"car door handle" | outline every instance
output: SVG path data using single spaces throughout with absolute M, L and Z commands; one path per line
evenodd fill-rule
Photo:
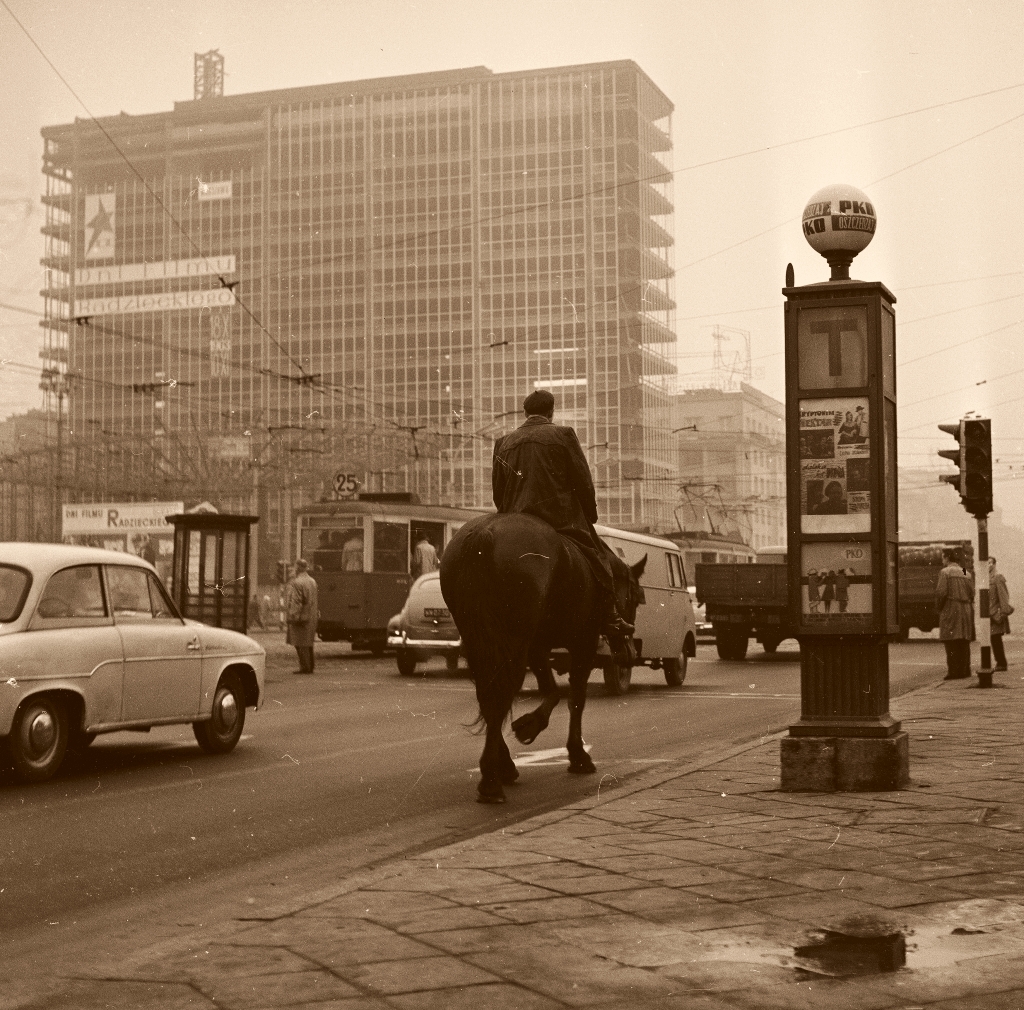
M 198 637 L 194 637 L 192 641 L 185 647 L 191 651 L 197 651 L 201 649 L 201 645 L 199 641 Z

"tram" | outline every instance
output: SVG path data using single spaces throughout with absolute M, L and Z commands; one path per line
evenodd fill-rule
M 704 532 L 671 532 L 663 535 L 678 544 L 683 555 L 684 565 L 688 586 L 694 586 L 696 564 L 731 563 L 754 563 L 757 558 L 756 550 L 737 538 Z
M 413 581 L 421 573 L 415 569 L 414 546 L 425 536 L 440 556 L 456 531 L 469 520 L 491 510 L 421 505 L 414 494 L 401 492 L 363 493 L 354 499 L 324 502 L 302 508 L 296 513 L 298 554 L 310 563 L 310 573 L 318 584 L 320 615 L 318 633 L 322 641 L 350 641 L 354 648 L 380 655 L 385 651 L 388 620 L 402 609 Z

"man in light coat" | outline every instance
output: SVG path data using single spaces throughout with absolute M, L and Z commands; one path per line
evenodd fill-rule
M 944 643 L 947 659 L 947 671 L 946 680 L 969 678 L 971 674 L 970 643 L 974 636 L 974 581 L 956 561 L 956 552 L 952 550 L 943 550 L 944 566 L 939 575 L 936 590 L 936 604 L 939 615 L 940 638 Z
M 419 538 L 415 545 L 413 555 L 413 566 L 415 575 L 423 575 L 438 570 L 439 564 L 437 550 L 424 532 Z
M 990 607 L 990 630 L 992 654 L 996 664 L 995 671 L 1007 671 L 1007 662 L 1002 637 L 1010 632 L 1008 617 L 1015 611 L 1010 603 L 1008 589 L 1005 577 L 997 571 L 995 557 L 989 557 L 990 591 L 989 595 Z
M 287 642 L 295 647 L 299 663 L 298 674 L 312 674 L 314 670 L 314 646 L 319 616 L 318 599 L 318 588 L 315 581 L 308 573 L 308 562 L 302 558 L 295 562 L 296 574 L 288 583 L 286 589 Z

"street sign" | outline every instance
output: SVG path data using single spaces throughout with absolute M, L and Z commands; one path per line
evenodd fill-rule
M 355 494 L 362 483 L 354 473 L 339 472 L 335 474 L 333 481 L 333 486 L 335 494 L 340 497 L 345 498 Z

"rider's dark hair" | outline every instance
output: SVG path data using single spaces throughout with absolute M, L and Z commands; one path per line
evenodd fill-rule
M 552 416 L 554 409 L 554 397 L 549 390 L 538 389 L 529 394 L 524 400 L 523 405 L 524 410 L 527 415 L 535 415 Z

